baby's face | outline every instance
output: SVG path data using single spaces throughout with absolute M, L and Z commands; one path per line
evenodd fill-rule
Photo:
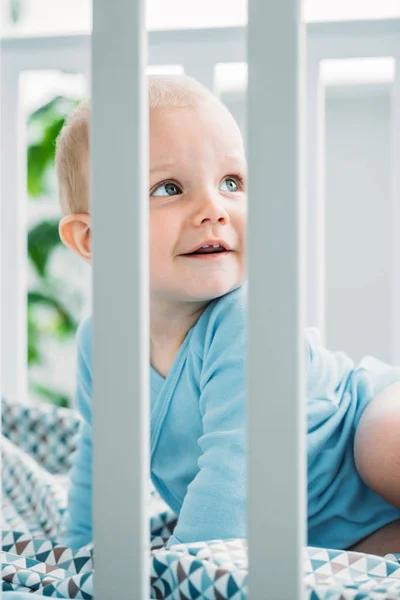
M 245 274 L 244 242 L 246 221 L 246 166 L 242 139 L 239 129 L 231 115 L 215 103 L 207 107 L 190 107 L 152 108 L 150 115 L 150 277 L 151 293 L 160 298 L 173 301 L 201 301 L 216 298 L 238 287 L 243 281 Z M 217 243 L 224 248 L 222 252 L 216 248 L 214 253 L 189 255 L 191 251 L 204 245 Z

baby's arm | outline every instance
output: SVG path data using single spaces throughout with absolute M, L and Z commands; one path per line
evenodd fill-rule
M 174 534 L 168 540 L 167 547 L 173 544 L 217 539 L 246 538 L 246 435 L 245 371 L 246 347 L 244 337 L 245 315 L 232 297 L 223 299 L 219 308 L 214 311 L 213 316 L 214 321 L 207 333 L 209 348 L 205 350 L 200 385 L 200 397 L 199 404 L 203 425 L 203 433 L 198 440 L 202 453 L 198 461 L 199 470 L 192 482 L 188 486 Z
M 76 396 L 77 406 L 82 418 L 79 431 L 77 447 L 69 477 L 68 506 L 64 518 L 65 533 L 60 542 L 71 548 L 78 548 L 92 542 L 92 437 L 91 414 L 92 381 L 91 376 L 91 320 L 86 320 L 81 325 L 77 334 L 78 355 L 77 360 L 77 389 Z
M 360 476 L 367 485 L 392 505 L 400 509 L 400 382 L 396 382 L 384 389 L 372 399 L 364 411 L 357 426 L 354 447 L 354 455 L 356 466 Z

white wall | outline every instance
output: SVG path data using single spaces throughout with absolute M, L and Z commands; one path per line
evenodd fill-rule
M 336 95 L 328 93 L 326 107 L 326 286 L 327 346 L 332 349 L 344 350 L 357 360 L 366 354 L 371 354 L 390 362 L 391 258 L 391 216 L 389 179 L 390 125 L 390 100 L 386 87 L 373 95 Z

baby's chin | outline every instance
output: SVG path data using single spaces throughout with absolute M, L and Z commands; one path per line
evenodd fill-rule
M 150 281 L 150 295 L 155 302 L 160 302 L 169 304 L 196 303 L 206 303 L 223 296 L 243 285 L 245 279 L 245 275 L 241 269 L 235 269 L 230 272 L 209 272 L 203 276 L 198 274 L 195 276 L 186 275 L 182 277 L 182 274 L 174 278 L 165 278 L 162 282 L 158 282 L 158 285 L 154 285 L 155 282 Z
M 192 281 L 184 286 L 184 289 L 181 290 L 182 298 L 189 302 L 205 302 L 214 300 L 227 294 L 242 285 L 244 278 L 240 277 L 232 278 L 226 278 L 222 277 L 218 280 L 200 281 Z

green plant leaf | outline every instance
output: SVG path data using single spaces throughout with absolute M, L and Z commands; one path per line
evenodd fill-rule
M 51 295 L 41 291 L 36 290 L 34 291 L 30 290 L 28 293 L 28 305 L 31 311 L 35 305 L 52 309 L 55 313 L 55 320 L 53 324 L 53 333 L 57 335 L 60 338 L 64 338 L 74 334 L 78 325 L 74 318 L 58 299 Z
M 60 96 L 56 96 L 46 104 L 40 107 L 29 116 L 28 123 L 28 140 L 32 135 L 32 131 L 35 131 L 34 141 L 29 143 L 27 153 L 27 185 L 29 195 L 33 198 L 37 198 L 42 196 L 47 193 L 46 178 L 48 170 L 53 167 L 54 163 L 56 146 L 56 140 L 65 122 L 66 116 L 79 104 L 79 100 L 70 99 Z
M 57 247 L 62 245 L 58 229 L 58 220 L 47 220 L 41 222 L 29 230 L 28 235 L 28 239 L 27 243 L 28 247 L 28 255 L 38 274 L 42 278 L 46 278 L 47 273 L 46 268 L 53 250 Z
M 32 309 L 28 302 L 27 318 L 28 332 L 28 345 L 27 352 L 28 366 L 42 363 L 42 355 L 40 351 L 40 334 L 38 329 L 38 325 L 37 321 L 34 317 Z
M 46 191 L 44 173 L 50 160 L 49 153 L 49 148 L 44 145 L 43 143 L 31 145 L 28 150 L 28 181 L 27 179 L 28 194 L 32 197 L 36 197 L 44 195 Z
M 32 382 L 29 387 L 31 391 L 36 394 L 42 397 L 46 400 L 55 405 L 60 407 L 69 408 L 71 405 L 70 397 L 66 394 L 57 390 L 53 389 L 41 384 Z
M 50 336 L 55 336 L 59 339 L 66 339 L 76 332 L 77 322 L 65 305 L 65 292 L 59 281 L 51 278 L 48 272 L 48 267 L 53 251 L 62 245 L 58 231 L 58 220 L 47 219 L 31 228 L 28 234 L 28 255 L 31 263 L 40 279 L 36 289 L 30 289 L 28 293 L 28 346 L 27 350 L 29 366 L 44 363 L 44 341 Z M 65 122 L 66 117 L 80 103 L 80 99 L 72 99 L 61 96 L 56 96 L 33 112 L 28 119 L 27 178 L 28 193 L 32 199 L 39 199 L 49 194 L 50 175 L 54 177 L 54 163 L 57 138 Z M 49 387 L 41 383 L 36 383 L 31 386 L 38 395 L 51 402 L 60 406 L 69 406 L 69 398 L 67 394 Z M 48 309 L 43 315 L 42 308 Z
M 28 120 L 28 126 L 38 121 L 45 124 L 53 121 L 56 117 L 68 115 L 81 101 L 78 99 L 73 99 L 58 95 L 53 97 L 50 101 L 44 104 L 30 114 Z

